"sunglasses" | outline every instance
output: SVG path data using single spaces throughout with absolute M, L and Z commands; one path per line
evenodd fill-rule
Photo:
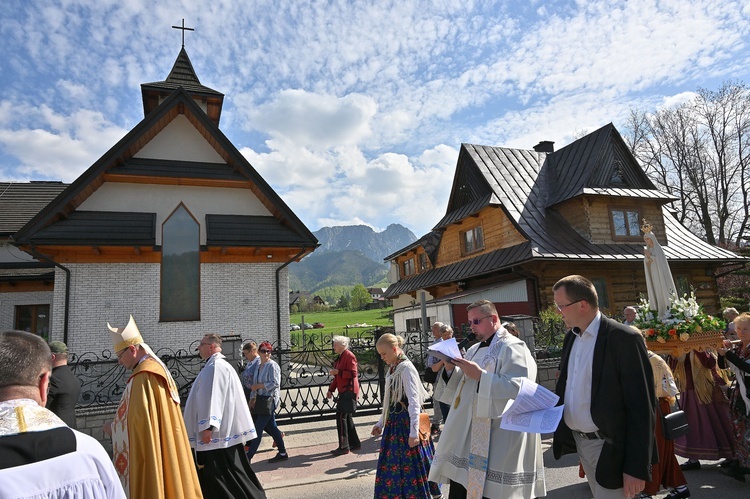
M 261 353 L 267 354 L 265 353 L 271 353 L 271 351 L 272 350 L 262 349 L 257 350 Z
M 490 316 L 487 316 L 477 319 L 470 320 L 470 323 L 474 325 L 478 325 L 482 322 L 481 321 L 487 318 L 492 317 L 492 315 L 488 315 Z

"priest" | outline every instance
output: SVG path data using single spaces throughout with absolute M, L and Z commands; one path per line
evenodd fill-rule
M 263 488 L 252 469 L 244 449 L 245 443 L 256 438 L 257 434 L 244 394 L 240 380 L 235 370 L 222 353 L 222 338 L 216 334 L 208 334 L 203 337 L 197 349 L 201 358 L 207 362 L 193 383 L 185 408 L 185 419 L 191 447 L 195 448 L 200 484 L 205 498 L 215 499 L 262 499 L 266 497 Z
M 201 491 L 180 407 L 180 400 L 177 387 L 167 368 L 144 341 L 131 314 L 127 327 L 114 328 L 108 324 L 118 362 L 131 372 L 113 422 L 105 424 L 104 431 L 112 436 L 113 446 L 113 460 L 124 489 L 131 499 L 174 498 L 203 498 Z

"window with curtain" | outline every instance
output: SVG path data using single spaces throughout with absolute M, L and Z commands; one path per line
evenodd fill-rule
M 183 204 L 181 203 L 162 225 L 162 252 L 161 275 L 160 321 L 187 321 L 200 320 L 200 226 Z

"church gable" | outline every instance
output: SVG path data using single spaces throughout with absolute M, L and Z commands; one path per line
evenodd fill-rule
M 134 154 L 133 158 L 138 159 L 144 158 L 151 159 L 226 164 L 226 162 L 198 131 L 185 115 L 178 115 L 154 137 L 149 140 L 141 149 Z

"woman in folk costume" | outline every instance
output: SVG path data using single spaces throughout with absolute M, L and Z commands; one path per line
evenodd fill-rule
M 180 406 L 180 401 L 177 387 L 167 368 L 144 341 L 131 315 L 128 324 L 125 328 L 114 328 L 108 324 L 118 362 L 132 372 L 128 380 L 113 422 L 105 424 L 104 431 L 111 434 L 113 447 L 113 461 L 127 495 L 132 499 L 171 498 L 202 498 L 201 491 Z
M 672 369 L 676 383 L 680 391 L 679 408 L 685 412 L 690 429 L 687 434 L 674 440 L 676 454 L 689 459 L 680 466 L 684 470 L 696 470 L 701 468 L 700 460 L 732 459 L 734 452 L 734 446 L 731 421 L 729 415 L 729 403 L 721 388 L 728 384 L 725 374 L 717 368 L 717 353 L 692 350 L 688 353 L 677 358 L 669 357 L 669 364 Z
M 735 375 L 735 379 L 730 398 L 731 418 L 733 426 L 735 441 L 735 458 L 726 469 L 720 471 L 740 481 L 745 482 L 745 475 L 750 473 L 750 314 L 746 312 L 734 318 L 733 322 L 739 342 L 735 343 L 728 340 L 724 341 L 724 349 L 719 350 L 720 356 L 720 364 L 728 362 Z
M 382 435 L 375 482 L 375 499 L 414 498 L 442 497 L 438 485 L 427 480 L 434 452 L 434 448 L 431 440 L 419 441 L 419 415 L 423 401 L 427 395 L 420 381 L 419 373 L 402 351 L 404 338 L 387 333 L 380 337 L 376 345 L 377 352 L 389 367 L 386 377 L 382 416 L 372 430 L 372 436 Z
M 640 498 L 650 497 L 660 491 L 663 485 L 672 489 L 665 499 L 681 499 L 690 497 L 690 493 L 687 487 L 687 482 L 675 456 L 674 447 L 674 441 L 665 439 L 663 433 L 664 417 L 671 413 L 671 407 L 675 400 L 675 396 L 678 392 L 671 370 L 666 362 L 652 351 L 648 351 L 648 357 L 653 372 L 655 392 L 659 406 L 656 414 L 655 435 L 659 458 L 659 463 L 652 465 L 651 480 L 646 484 Z

